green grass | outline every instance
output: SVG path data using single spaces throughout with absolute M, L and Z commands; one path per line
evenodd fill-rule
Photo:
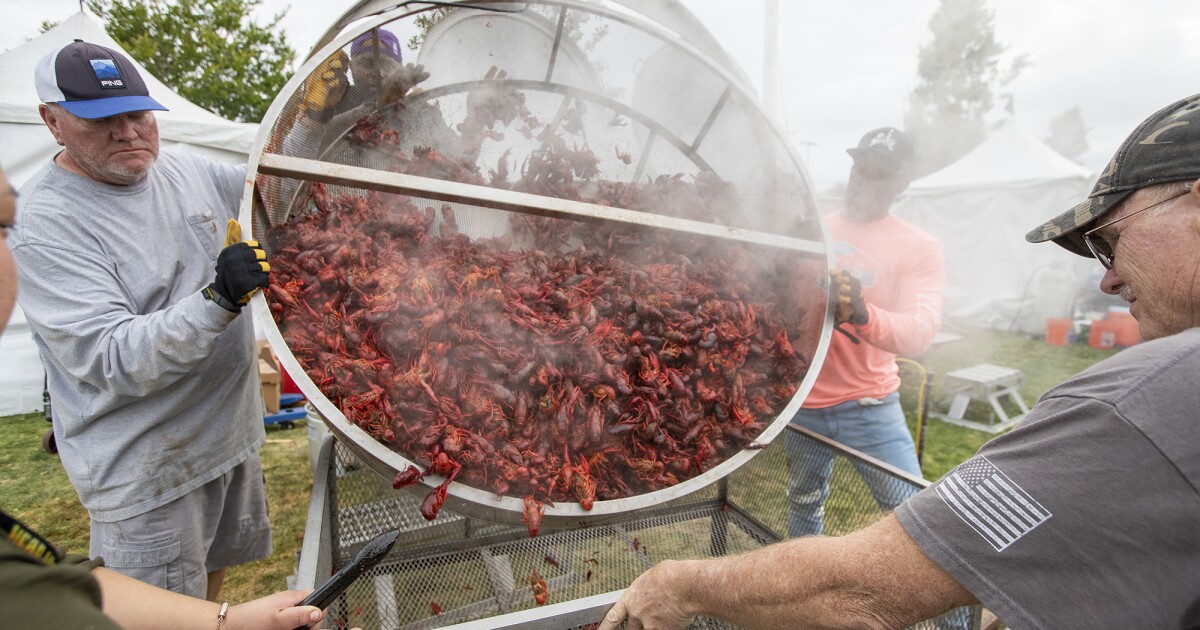
M 74 552 L 86 553 L 88 544 L 88 519 L 56 457 L 43 451 L 40 438 L 50 426 L 39 413 L 0 418 L 0 439 L 10 446 L 0 451 L 0 465 L 6 473 L 0 478 L 0 508 L 21 519 L 58 545 Z M 285 588 L 285 578 L 294 572 L 296 555 L 301 545 L 312 479 L 307 458 L 307 433 L 303 424 L 290 431 L 269 426 L 262 457 L 266 473 L 275 548 L 271 558 L 230 569 L 222 597 L 235 602 L 251 599 Z M 940 392 L 944 373 L 985 362 L 1021 369 L 1028 379 L 1021 393 L 1029 406 L 1050 387 L 1113 353 L 1080 346 L 1057 347 L 1019 335 L 994 331 L 970 331 L 966 340 L 939 345 L 922 358 L 923 365 L 932 376 L 930 409 L 946 408 Z M 926 444 L 922 468 L 926 479 L 937 479 L 976 452 L 993 435 L 926 418 Z M 901 395 L 911 426 L 915 431 L 918 371 L 905 367 Z M 782 502 L 783 493 L 766 487 L 773 483 L 782 485 L 782 479 L 764 479 L 761 501 Z M 670 544 L 664 540 L 650 544 L 649 537 L 644 541 L 656 558 Z M 762 513 L 779 512 L 776 506 Z M 844 474 L 856 477 L 849 469 Z
M 938 345 L 928 351 L 921 361 L 931 381 L 929 407 L 931 411 L 948 409 L 948 398 L 943 392 L 944 376 L 948 372 L 985 363 L 1020 369 L 1024 373 L 1026 381 L 1020 392 L 1026 404 L 1031 407 L 1040 396 L 1057 384 L 1097 362 L 1113 355 L 1115 351 L 1094 349 L 1085 345 L 1053 346 L 1041 340 L 1017 334 L 992 330 L 967 330 L 965 339 Z M 936 480 L 973 454 L 994 435 L 988 433 L 946 423 L 929 417 L 925 421 L 926 434 L 922 470 L 927 479 Z M 910 429 L 916 434 L 917 391 L 921 378 L 918 370 L 902 365 L 901 400 L 909 420 Z M 971 403 L 965 418 L 985 422 L 992 411 L 983 403 Z M 1011 415 L 1015 410 L 1005 408 Z
M 0 441 L 8 446 L 0 451 L 0 468 L 5 472 L 0 478 L 0 509 L 21 520 L 65 551 L 86 554 L 88 547 L 88 518 L 56 456 L 45 452 L 42 446 L 42 437 L 51 425 L 38 413 L 0 418 Z
M 0 417 L 0 440 L 9 446 L 0 451 L 0 467 L 6 472 L 0 479 L 0 508 L 22 521 L 67 552 L 87 554 L 90 522 L 57 457 L 43 450 L 42 435 L 51 427 L 40 413 Z M 312 482 L 307 456 L 307 431 L 302 424 L 291 430 L 267 428 L 267 441 L 261 452 L 266 479 L 273 535 L 273 553 L 269 558 L 230 569 L 221 596 L 233 602 L 241 602 L 284 589 L 286 577 L 294 573 L 295 559 L 302 542 Z
M 273 544 L 272 554 L 268 558 L 231 569 L 228 573 L 223 591 L 223 598 L 238 602 L 256 598 L 286 588 L 286 577 L 294 573 L 296 558 L 302 544 L 312 484 L 312 475 L 308 459 L 306 426 L 302 422 L 292 429 L 268 427 L 266 443 L 260 452 L 263 463 L 272 528 Z

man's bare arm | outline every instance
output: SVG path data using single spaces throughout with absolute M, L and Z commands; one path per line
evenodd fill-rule
M 659 630 L 684 628 L 693 616 L 706 615 L 729 621 L 745 628 L 901 628 L 960 606 L 977 603 L 976 598 L 926 556 L 902 528 L 894 515 L 890 515 L 858 533 L 836 538 L 809 537 L 790 540 L 742 555 L 706 560 L 661 562 L 633 583 L 606 617 L 599 630 L 614 630 L 625 618 L 629 629 Z

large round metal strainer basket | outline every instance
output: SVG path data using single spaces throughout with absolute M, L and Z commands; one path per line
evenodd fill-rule
M 443 486 L 446 510 L 514 525 L 528 518 L 529 497 L 541 503 L 543 527 L 567 527 L 608 518 L 694 492 L 736 470 L 781 431 L 812 386 L 828 343 L 827 290 L 828 251 L 806 174 L 787 142 L 765 117 L 740 79 L 680 32 L 618 2 L 548 1 L 399 6 L 355 21 L 310 58 L 279 94 L 263 122 L 250 159 L 242 217 L 271 255 L 272 287 L 252 305 L 276 354 L 339 439 L 383 476 L 415 468 L 432 472 L 418 489 L 432 498 L 453 467 L 454 482 Z

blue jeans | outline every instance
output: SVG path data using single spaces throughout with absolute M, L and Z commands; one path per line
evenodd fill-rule
M 865 404 L 860 401 L 851 401 L 826 408 L 802 409 L 792 418 L 794 423 L 883 461 L 918 477 L 922 476 L 916 456 L 914 443 L 907 426 L 897 392 L 882 399 L 879 404 Z M 786 429 L 783 433 L 789 469 L 788 499 L 789 507 L 788 533 L 790 537 L 821 534 L 823 530 L 824 504 L 829 494 L 829 480 L 832 473 L 834 451 Z M 859 462 L 854 462 L 857 471 L 867 485 L 880 508 L 888 512 L 917 492 L 916 488 Z

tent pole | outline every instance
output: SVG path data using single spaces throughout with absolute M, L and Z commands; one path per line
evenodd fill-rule
M 777 125 L 782 126 L 783 120 L 780 92 L 779 69 L 779 40 L 780 18 L 780 0 L 766 0 L 764 15 L 764 58 L 763 101 L 768 117 Z

